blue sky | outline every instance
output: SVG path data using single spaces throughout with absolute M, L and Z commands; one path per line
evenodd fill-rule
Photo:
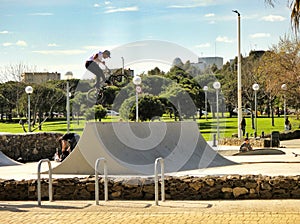
M 290 23 L 290 11 L 286 6 L 287 1 L 277 1 L 275 8 L 266 5 L 264 0 L 164 0 L 75 0 L 0 0 L 0 66 L 23 63 L 30 66 L 37 66 L 38 71 L 60 72 L 62 76 L 68 71 L 72 71 L 76 78 L 80 78 L 85 73 L 84 62 L 91 54 L 99 49 L 109 49 L 112 53 L 112 59 L 106 63 L 111 67 L 121 67 L 122 63 L 119 51 L 115 50 L 132 43 L 149 40 L 155 40 L 173 43 L 190 51 L 196 57 L 186 58 L 182 56 L 184 60 L 189 59 L 193 62 L 197 61 L 197 56 L 218 56 L 223 57 L 225 62 L 237 55 L 237 15 L 231 11 L 236 8 L 241 14 L 241 50 L 243 55 L 247 55 L 250 50 L 266 50 L 274 44 L 278 43 L 280 37 L 292 33 Z M 148 49 L 126 48 L 131 54 L 135 54 L 148 62 L 142 65 L 146 71 L 155 65 L 155 55 L 147 59 Z M 128 56 L 124 52 L 125 67 L 135 68 L 133 63 L 127 60 Z M 181 57 L 180 52 L 170 49 L 171 54 L 174 58 Z M 161 56 L 163 48 L 157 47 L 154 53 Z

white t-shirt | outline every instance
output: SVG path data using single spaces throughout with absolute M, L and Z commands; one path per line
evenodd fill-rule
M 98 54 L 98 57 L 97 58 L 101 61 L 103 61 L 103 54 L 100 50 L 97 54 Z M 94 58 L 95 54 L 93 54 L 93 55 L 89 57 L 88 61 L 94 61 Z

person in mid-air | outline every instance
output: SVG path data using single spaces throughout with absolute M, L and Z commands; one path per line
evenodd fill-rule
M 110 58 L 110 51 L 106 50 L 102 52 L 100 51 L 97 53 L 89 57 L 85 64 L 86 69 L 91 72 L 96 76 L 96 82 L 94 86 L 95 88 L 99 88 L 101 84 L 105 82 L 105 77 L 103 71 L 100 67 L 100 63 L 106 66 L 105 63 L 104 59 Z

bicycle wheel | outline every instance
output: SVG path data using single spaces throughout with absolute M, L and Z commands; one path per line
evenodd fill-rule
M 98 104 L 99 100 L 100 102 L 103 97 L 103 93 L 102 91 L 95 88 L 93 88 L 89 90 L 87 94 L 87 100 L 92 103 Z
M 109 77 L 109 81 L 114 85 L 118 87 L 123 87 L 129 83 L 129 79 L 127 75 L 112 75 Z

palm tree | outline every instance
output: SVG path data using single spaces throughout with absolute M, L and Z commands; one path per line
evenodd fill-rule
M 287 0 L 287 3 L 289 7 L 291 10 L 291 21 L 292 27 L 296 34 L 299 30 L 299 26 L 300 12 L 300 0 Z M 274 7 L 274 2 L 275 4 L 276 0 L 265 0 L 267 3 Z

